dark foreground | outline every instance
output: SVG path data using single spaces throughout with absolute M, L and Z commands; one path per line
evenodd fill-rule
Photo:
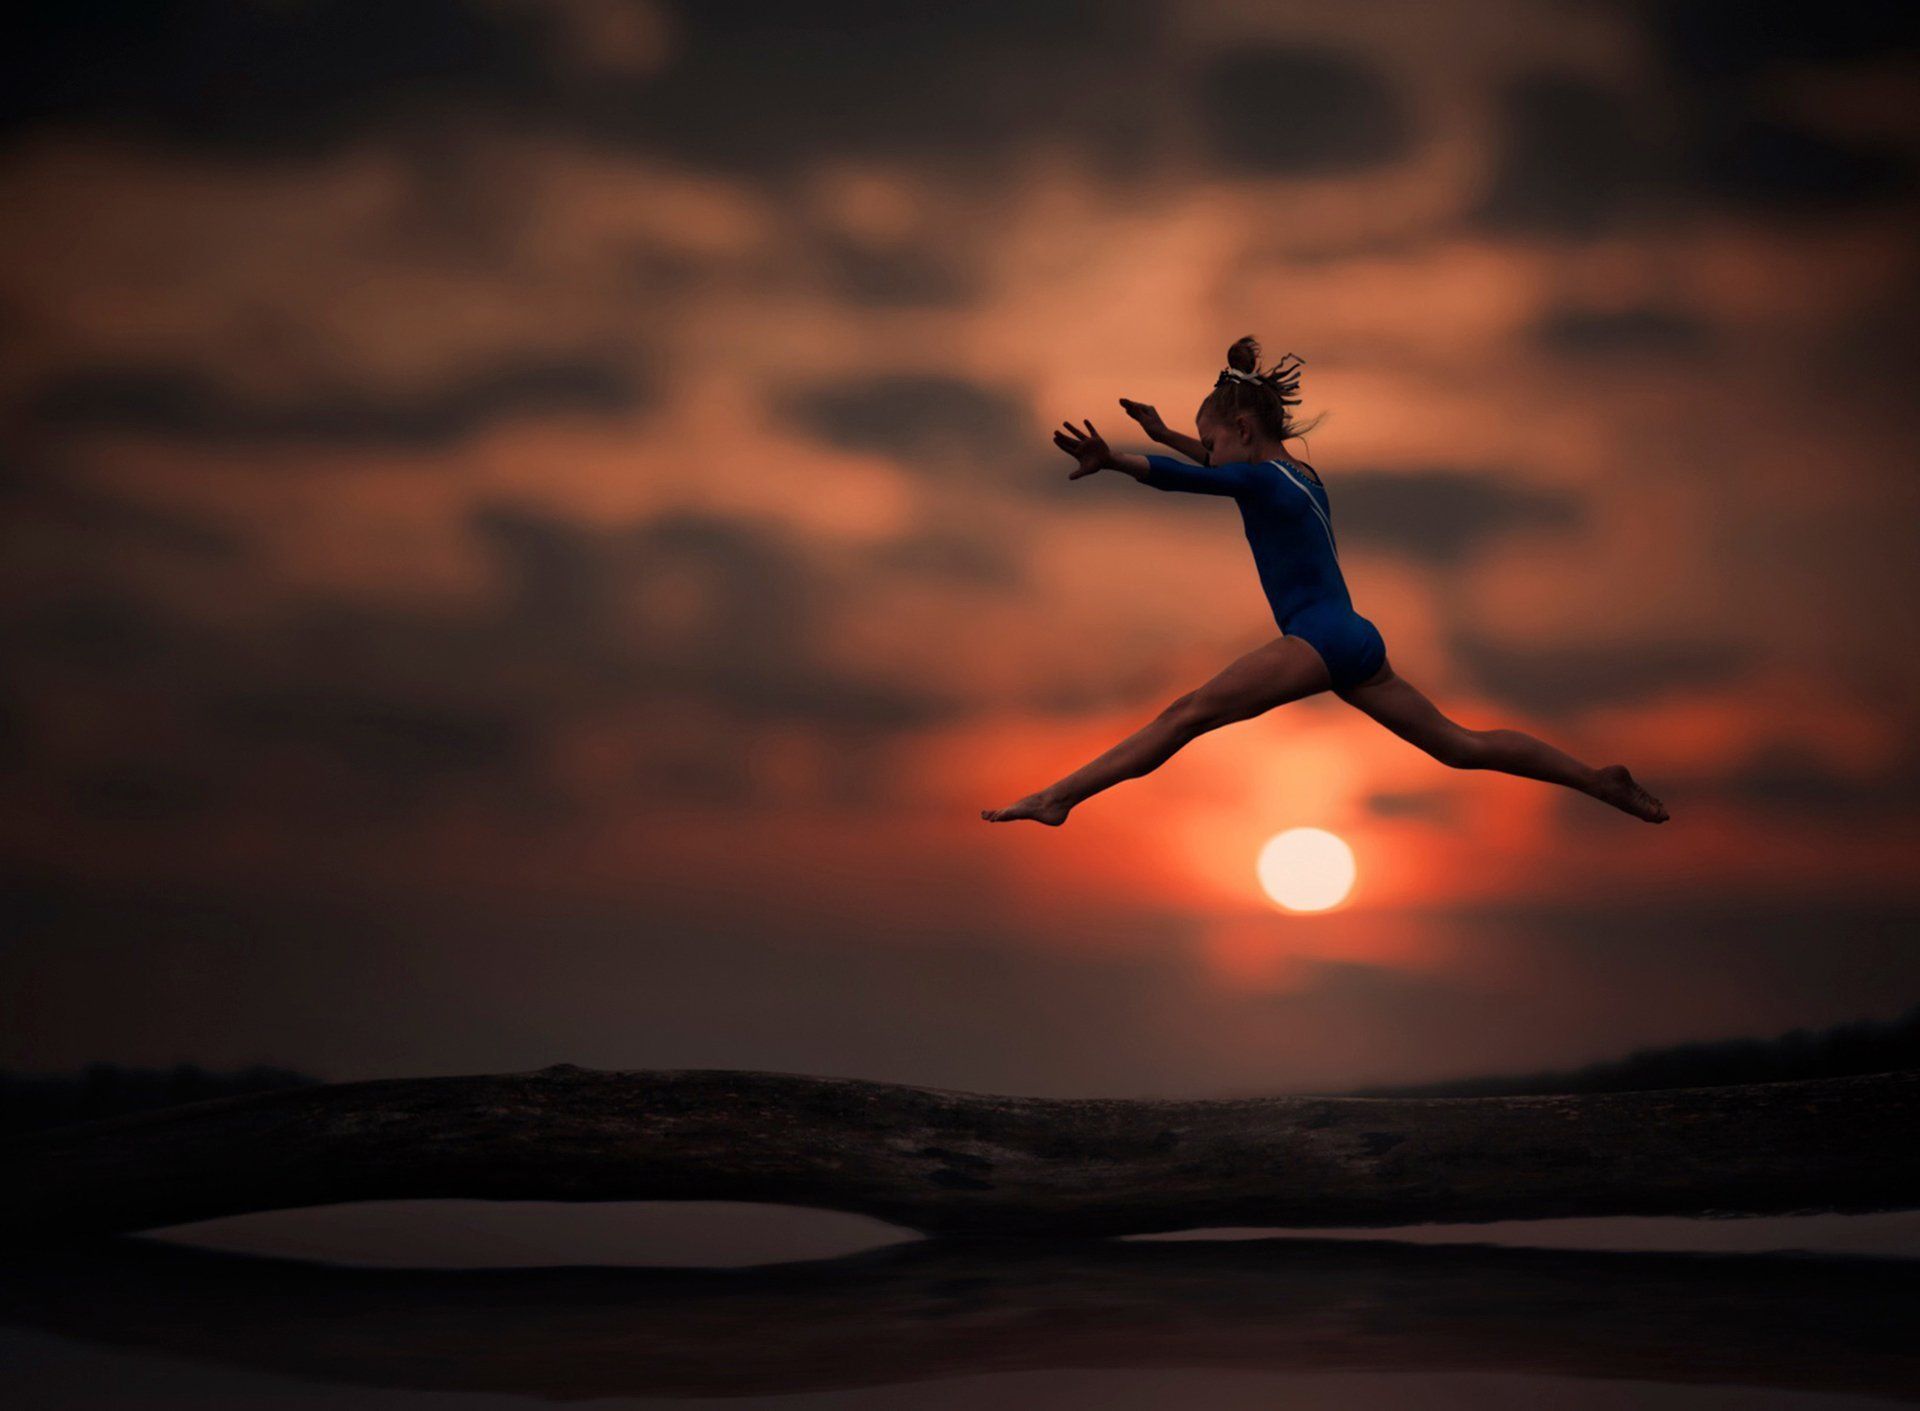
M 1339 1406 L 1340 1376 L 1389 1377 L 1393 1405 L 1453 1406 L 1478 1377 L 1514 1378 L 1560 1404 L 1830 1406 L 1920 1399 L 1920 1280 L 1913 1262 L 1830 1255 L 1618 1253 L 1291 1239 L 1203 1242 L 928 1241 L 896 1245 L 847 1258 L 735 1269 L 577 1267 L 476 1270 L 370 1269 L 221 1253 L 136 1238 L 11 1259 L 0 1274 L 0 1319 L 10 1326 L 8 1380 L 34 1375 L 18 1355 L 54 1345 L 162 1357 L 171 1377 L 269 1374 L 306 1407 L 322 1386 L 348 1393 L 323 1405 L 412 1405 L 367 1399 L 367 1393 L 455 1393 L 492 1399 L 771 1398 L 798 1406 L 961 1405 L 1018 1401 L 1052 1373 L 1051 1405 L 1239 1404 L 1234 1388 Z M 28 1405 L 97 1405 L 49 1384 L 27 1380 Z M 1688 1388 L 1782 1393 L 1765 1401 L 1684 1398 Z M 1106 1388 L 1082 1403 L 1069 1384 L 1105 1374 Z M 894 1400 L 880 1392 L 950 1382 L 943 1392 Z M 190 1400 L 219 1403 L 212 1386 Z M 1569 1401 L 1582 1385 L 1600 1399 Z

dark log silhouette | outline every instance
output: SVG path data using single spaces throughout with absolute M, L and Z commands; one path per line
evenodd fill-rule
M 1364 1226 L 1608 1214 L 1742 1214 L 1890 1209 L 1920 1205 L 1920 1072 L 1722 1088 L 1550 1097 L 1405 1100 L 1303 1097 L 1191 1101 L 1063 1100 L 1003 1097 L 859 1081 L 731 1071 L 599 1072 L 564 1066 L 525 1074 L 384 1081 L 284 1090 L 32 1134 L 12 1142 L 0 1178 L 0 1226 L 12 1240 L 132 1231 L 251 1211 L 377 1199 L 444 1197 L 519 1200 L 739 1200 L 842 1209 L 935 1235 L 1103 1236 L 1209 1226 Z
M 1327 1240 L 1158 1242 L 914 1241 L 840 1260 L 734 1269 L 374 1270 L 213 1253 L 123 1238 L 0 1267 L 0 1320 L 99 1343 L 316 1380 L 415 1390 L 511 1393 L 553 1401 L 640 1396 L 768 1396 L 1041 1369 L 1207 1369 L 1279 1372 L 1503 1373 L 1788 1388 L 1920 1399 L 1920 1281 L 1909 1261 L 1794 1255 L 1627 1254 Z

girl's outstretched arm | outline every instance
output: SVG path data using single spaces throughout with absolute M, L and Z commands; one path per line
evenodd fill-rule
M 1206 448 L 1197 438 L 1175 431 L 1167 425 L 1154 406 L 1121 397 L 1119 401 L 1123 409 L 1140 424 L 1143 430 L 1151 439 L 1176 451 L 1190 460 L 1204 464 L 1209 458 Z
M 1168 456 L 1148 455 L 1144 459 L 1148 467 L 1148 473 L 1138 477 L 1142 483 L 1156 489 L 1223 496 L 1238 496 L 1247 486 L 1251 466 L 1244 463 L 1232 463 L 1220 466 L 1196 465 Z
M 1068 422 L 1054 432 L 1054 443 L 1077 460 L 1076 469 L 1068 475 L 1071 480 L 1105 469 L 1118 469 L 1154 489 L 1226 496 L 1238 495 L 1246 486 L 1247 464 L 1233 464 L 1217 467 L 1188 464 L 1170 457 L 1157 455 L 1146 456 L 1113 452 L 1089 420 L 1083 422 L 1084 432 Z
M 1129 451 L 1114 451 L 1089 420 L 1084 420 L 1085 432 L 1071 422 L 1059 422 L 1063 429 L 1054 431 L 1054 443 L 1077 461 L 1067 480 L 1076 480 L 1097 470 L 1118 470 L 1157 490 L 1184 490 L 1195 495 L 1236 495 L 1246 488 L 1246 476 L 1252 465 L 1189 465 L 1168 455 L 1134 455 Z

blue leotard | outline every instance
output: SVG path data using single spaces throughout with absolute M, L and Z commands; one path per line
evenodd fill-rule
M 1362 684 L 1378 673 L 1386 658 L 1383 640 L 1373 624 L 1355 612 L 1338 560 L 1327 494 L 1317 479 L 1284 460 L 1201 467 L 1166 455 L 1147 455 L 1150 469 L 1141 482 L 1156 489 L 1228 496 L 1238 504 L 1261 584 L 1282 633 L 1306 639 L 1326 662 L 1335 690 Z

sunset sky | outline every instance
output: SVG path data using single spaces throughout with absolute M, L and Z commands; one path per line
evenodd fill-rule
M 334 1078 L 539 1067 L 761 1067 L 1041 1094 L 1219 1094 L 1337 1087 L 1586 1062 L 1642 1046 L 1892 1015 L 1920 999 L 1920 402 L 1920 9 L 1907 4 L 1531 0 L 644 3 L 640 0 L 199 0 L 40 6 L 0 63 L 1 843 L 13 919 L 0 954 L 0 1065 L 273 1061 Z M 1305 455 L 1328 481 L 1348 581 L 1400 671 L 1468 725 L 1529 728 L 1596 762 L 1626 761 L 1674 811 L 1657 829 L 1545 785 L 1444 769 L 1330 697 L 1226 729 L 1049 830 L 977 818 L 1075 767 L 1274 632 L 1233 506 L 1102 475 L 1069 483 L 1050 428 L 1088 417 L 1122 449 L 1146 448 L 1115 399 L 1145 399 L 1185 427 L 1239 335 L 1304 358 Z M 1253 863 L 1268 837 L 1304 825 L 1348 840 L 1360 880 L 1343 908 L 1292 916 L 1261 894 Z

